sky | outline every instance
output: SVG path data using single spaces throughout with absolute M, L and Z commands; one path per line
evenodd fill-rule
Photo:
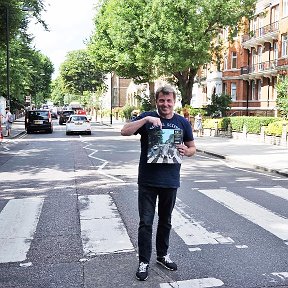
M 33 19 L 31 22 L 29 28 L 29 32 L 35 36 L 34 42 L 33 43 L 37 49 L 50 58 L 50 59 L 54 65 L 55 71 L 52 77 L 54 79 L 59 75 L 59 67 L 62 62 L 64 62 L 67 52 L 80 49 L 85 48 L 84 41 L 90 37 L 94 29 L 93 19 L 96 13 L 94 6 L 97 4 L 97 0 L 44 0 L 46 11 L 41 14 L 41 18 L 46 22 L 50 31 L 45 31 L 41 24 L 37 24 Z

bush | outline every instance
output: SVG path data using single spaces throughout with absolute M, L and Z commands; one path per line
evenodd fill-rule
M 124 105 L 126 106 L 122 107 L 121 116 L 122 116 L 127 120 L 131 119 L 131 115 L 132 111 L 137 109 L 138 108 L 134 106 Z
M 245 124 L 247 131 L 247 133 L 256 134 L 260 134 L 262 125 L 263 126 L 267 126 L 268 124 L 279 120 L 279 118 L 271 117 L 261 117 L 242 116 L 238 116 L 234 117 L 228 117 L 230 118 L 232 130 L 236 132 L 242 132 Z
M 203 124 L 203 128 L 210 129 L 215 129 L 216 123 L 217 121 L 217 127 L 218 129 L 222 129 L 226 130 L 228 127 L 229 121 L 223 119 L 226 119 L 224 118 L 220 118 L 216 119 L 212 118 L 208 118 L 204 120 Z
M 265 134 L 268 135 L 281 136 L 282 134 L 283 126 L 284 122 L 287 126 L 288 125 L 288 121 L 282 120 L 280 121 L 276 121 L 269 124 L 268 125 L 265 131 Z
M 236 116 L 234 117 L 227 117 L 215 119 L 206 119 L 203 123 L 203 128 L 207 128 L 214 129 L 215 127 L 215 121 L 217 121 L 217 125 L 218 129 L 222 129 L 227 130 L 230 123 L 232 131 L 238 132 L 242 132 L 245 124 L 247 131 L 247 133 L 256 134 L 260 134 L 262 126 L 266 126 L 270 123 L 274 122 L 279 121 L 279 118 L 271 117 L 262 117 L 240 116 Z

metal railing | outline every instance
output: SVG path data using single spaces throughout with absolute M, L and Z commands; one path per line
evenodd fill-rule
M 265 35 L 269 33 L 278 31 L 279 29 L 279 21 L 278 21 L 271 23 L 262 27 L 258 28 L 254 30 L 251 30 L 249 34 L 246 34 L 242 36 L 242 42 L 245 42 L 253 38 L 257 38 Z
M 274 70 L 276 69 L 278 60 L 269 60 L 271 61 L 267 61 L 251 65 L 247 66 L 241 67 L 241 75 L 245 74 L 261 72 L 272 70 Z

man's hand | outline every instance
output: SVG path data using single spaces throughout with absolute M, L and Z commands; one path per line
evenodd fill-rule
M 146 118 L 147 122 L 151 123 L 153 126 L 158 127 L 161 129 L 162 129 L 162 124 L 160 118 L 151 116 L 148 116 L 144 118 L 144 119 Z
M 158 128 L 162 129 L 162 124 L 160 118 L 157 117 L 147 116 L 143 118 L 138 120 L 127 123 L 124 125 L 121 131 L 121 135 L 124 136 L 128 136 L 132 135 L 141 127 L 147 123 L 150 123 L 156 127 L 160 127 Z
M 185 144 L 180 144 L 176 146 L 178 150 L 180 155 L 183 156 L 187 156 L 189 157 L 194 155 L 196 151 L 196 147 L 194 141 L 188 141 L 190 142 L 185 142 Z

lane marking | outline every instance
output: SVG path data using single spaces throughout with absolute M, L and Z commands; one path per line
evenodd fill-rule
M 98 150 L 97 149 L 89 148 L 92 144 L 88 144 L 82 148 L 93 151 L 92 153 L 88 154 L 88 157 L 92 158 L 101 162 L 104 162 L 98 167 L 97 171 L 98 173 L 104 176 L 112 179 L 118 182 L 120 182 L 124 183 L 125 181 L 117 177 L 108 174 L 102 169 L 110 162 L 108 161 L 94 156 L 94 154 L 98 152 Z M 84 139 L 82 142 L 85 143 Z
M 115 204 L 114 203 L 112 197 L 109 195 L 88 195 L 88 196 L 79 196 L 80 208 L 80 220 L 81 232 L 84 254 L 87 255 L 95 255 L 113 253 L 131 252 L 135 250 L 131 242 L 123 222 Z
M 169 283 L 162 283 L 160 284 L 160 288 L 200 288 L 219 287 L 224 285 L 224 283 L 222 281 L 216 278 L 204 278 L 200 279 L 194 279 Z
M 218 180 L 214 180 L 208 179 L 206 180 L 195 180 L 194 183 L 211 183 L 218 182 Z
M 288 189 L 286 188 L 281 187 L 279 186 L 275 186 L 277 187 L 272 187 L 268 188 L 270 187 L 262 188 L 256 188 L 254 189 L 261 190 L 262 190 L 275 196 L 277 196 L 285 200 L 288 200 Z
M 199 190 L 199 192 L 214 200 L 229 209 L 252 222 L 258 225 L 284 241 L 288 241 L 288 219 L 281 216 L 276 215 L 271 211 L 242 197 L 237 195 L 233 192 L 229 192 L 225 189 L 212 189 L 208 190 Z
M 201 224 L 191 217 L 191 216 L 184 212 L 184 209 L 187 205 L 177 198 L 175 208 L 172 213 L 173 214 L 172 219 L 172 223 L 173 229 L 182 239 L 187 245 L 191 245 L 195 246 L 203 244 L 231 244 L 235 242 L 229 237 L 223 237 L 220 233 L 216 232 L 210 232 L 204 228 Z
M 3 209 L 0 214 L 0 263 L 4 263 L 24 261 L 28 252 L 37 226 L 44 201 L 44 198 L 40 198 L 32 197 L 34 198 L 16 199 L 10 200 Z

